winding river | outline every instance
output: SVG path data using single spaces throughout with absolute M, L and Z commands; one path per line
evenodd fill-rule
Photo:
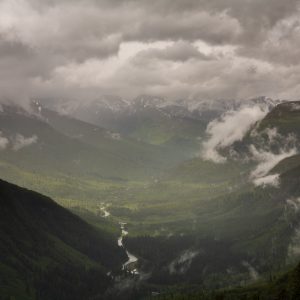
M 128 260 L 122 265 L 122 269 L 125 270 L 131 271 L 134 274 L 139 274 L 138 270 L 134 267 L 134 265 L 138 260 L 138 258 L 128 251 L 124 245 L 123 240 L 124 237 L 128 235 L 129 232 L 125 229 L 126 223 L 122 222 L 119 222 L 119 223 L 121 230 L 121 235 L 118 239 L 118 246 L 123 247 L 126 252 L 127 256 L 128 256 Z M 103 213 L 104 214 L 103 217 L 106 218 L 110 216 L 110 214 L 107 210 L 107 208 L 103 202 L 100 207 L 100 209 Z
M 118 239 L 118 244 L 119 246 L 124 248 L 128 257 L 128 259 L 123 265 L 122 267 L 125 271 L 126 269 L 128 270 L 132 264 L 137 262 L 138 260 L 138 258 L 128 251 L 125 247 L 123 242 L 123 238 L 127 235 L 128 235 L 128 231 L 125 228 L 126 223 L 124 223 L 120 222 L 121 234 L 121 235 Z M 138 274 L 138 272 L 136 268 L 134 268 L 130 271 L 135 274 Z

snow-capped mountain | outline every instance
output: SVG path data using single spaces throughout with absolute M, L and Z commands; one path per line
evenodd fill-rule
M 227 99 L 211 100 L 192 100 L 180 99 L 173 101 L 167 100 L 161 97 L 155 97 L 147 95 L 142 95 L 133 99 L 126 99 L 115 96 L 106 95 L 93 100 L 81 101 L 58 101 L 60 102 L 40 100 L 44 105 L 59 112 L 59 113 L 71 116 L 109 129 L 113 129 L 118 131 L 122 131 L 123 123 L 121 126 L 117 124 L 122 119 L 134 116 L 141 119 L 145 113 L 149 119 L 149 115 L 163 115 L 169 118 L 176 117 L 185 118 L 189 118 L 202 121 L 206 123 L 219 116 L 223 113 L 230 110 L 235 110 L 244 105 L 258 105 L 266 107 L 270 109 L 283 101 L 281 100 L 276 100 L 266 97 L 262 97 L 246 100 Z

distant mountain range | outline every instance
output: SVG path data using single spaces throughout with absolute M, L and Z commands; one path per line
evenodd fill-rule
M 36 103 L 39 108 L 47 107 L 63 115 L 78 119 L 119 133 L 126 136 L 149 144 L 166 146 L 173 151 L 177 149 L 185 152 L 187 156 L 193 156 L 199 149 L 199 140 L 203 139 L 206 127 L 209 122 L 219 117 L 225 112 L 239 109 L 242 105 L 256 106 L 258 105 L 270 109 L 283 101 L 262 97 L 243 101 L 239 100 L 224 100 L 212 101 L 208 100 L 196 101 L 180 100 L 171 102 L 159 97 L 155 97 L 143 95 L 129 101 L 118 97 L 108 96 L 99 98 L 92 101 L 66 101 L 60 102 L 41 100 Z
M 127 100 L 114 96 L 104 96 L 98 99 L 93 100 L 79 101 L 73 100 L 60 102 L 45 100 L 39 100 L 44 105 L 63 114 L 69 115 L 88 122 L 108 128 L 114 128 L 117 130 L 125 129 L 118 126 L 118 119 L 127 117 L 137 115 L 144 111 L 150 111 L 163 114 L 170 118 L 175 116 L 180 117 L 185 117 L 199 119 L 205 122 L 209 121 L 224 112 L 232 109 L 236 109 L 242 105 L 264 105 L 271 108 L 285 100 L 276 100 L 266 97 L 260 97 L 247 100 L 225 99 L 213 100 L 188 100 L 180 99 L 176 101 L 169 101 L 163 98 L 143 95 L 131 100 Z

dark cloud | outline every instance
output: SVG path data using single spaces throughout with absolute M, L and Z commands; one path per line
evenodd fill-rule
M 198 50 L 196 46 L 190 43 L 182 41 L 179 41 L 169 46 L 167 46 L 163 49 L 159 49 L 151 48 L 146 50 L 140 51 L 136 56 L 134 60 L 140 64 L 147 64 L 149 60 L 156 60 L 180 62 L 184 62 L 191 59 L 208 60 L 213 59 L 213 57 L 202 53 Z
M 130 40 L 152 41 L 159 40 L 183 40 L 194 41 L 200 39 L 213 44 L 218 44 L 235 43 L 240 35 L 242 30 L 238 21 L 232 18 L 225 12 L 211 13 L 204 11 L 197 11 L 193 12 L 190 12 L 164 15 L 158 14 L 139 22 L 130 30 L 124 33 L 124 38 Z
M 139 94 L 151 93 L 167 97 L 206 98 L 214 99 L 230 97 L 246 98 L 262 94 L 278 97 L 297 98 L 300 90 L 299 84 L 300 74 L 299 48 L 300 43 L 299 0 L 163 0 L 159 1 L 139 0 L 1 0 L 0 5 L 0 89 L 2 98 L 22 99 L 36 97 L 85 98 L 110 93 L 125 97 L 133 97 Z

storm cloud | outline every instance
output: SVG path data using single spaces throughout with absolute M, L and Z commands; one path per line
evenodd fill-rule
M 299 5 L 297 0 L 254 0 L 250 1 L 228 0 L 163 0 L 159 1 L 133 0 L 84 0 L 43 0 L 1 0 L 0 5 L 0 99 L 8 99 L 16 101 L 42 97 L 47 98 L 73 99 L 83 101 L 89 98 L 96 98 L 104 94 L 113 94 L 126 98 L 136 97 L 140 94 L 148 94 L 161 96 L 172 99 L 217 99 L 236 98 L 241 99 L 265 95 L 277 98 L 297 99 L 300 89 L 300 69 L 299 52 L 300 38 Z

